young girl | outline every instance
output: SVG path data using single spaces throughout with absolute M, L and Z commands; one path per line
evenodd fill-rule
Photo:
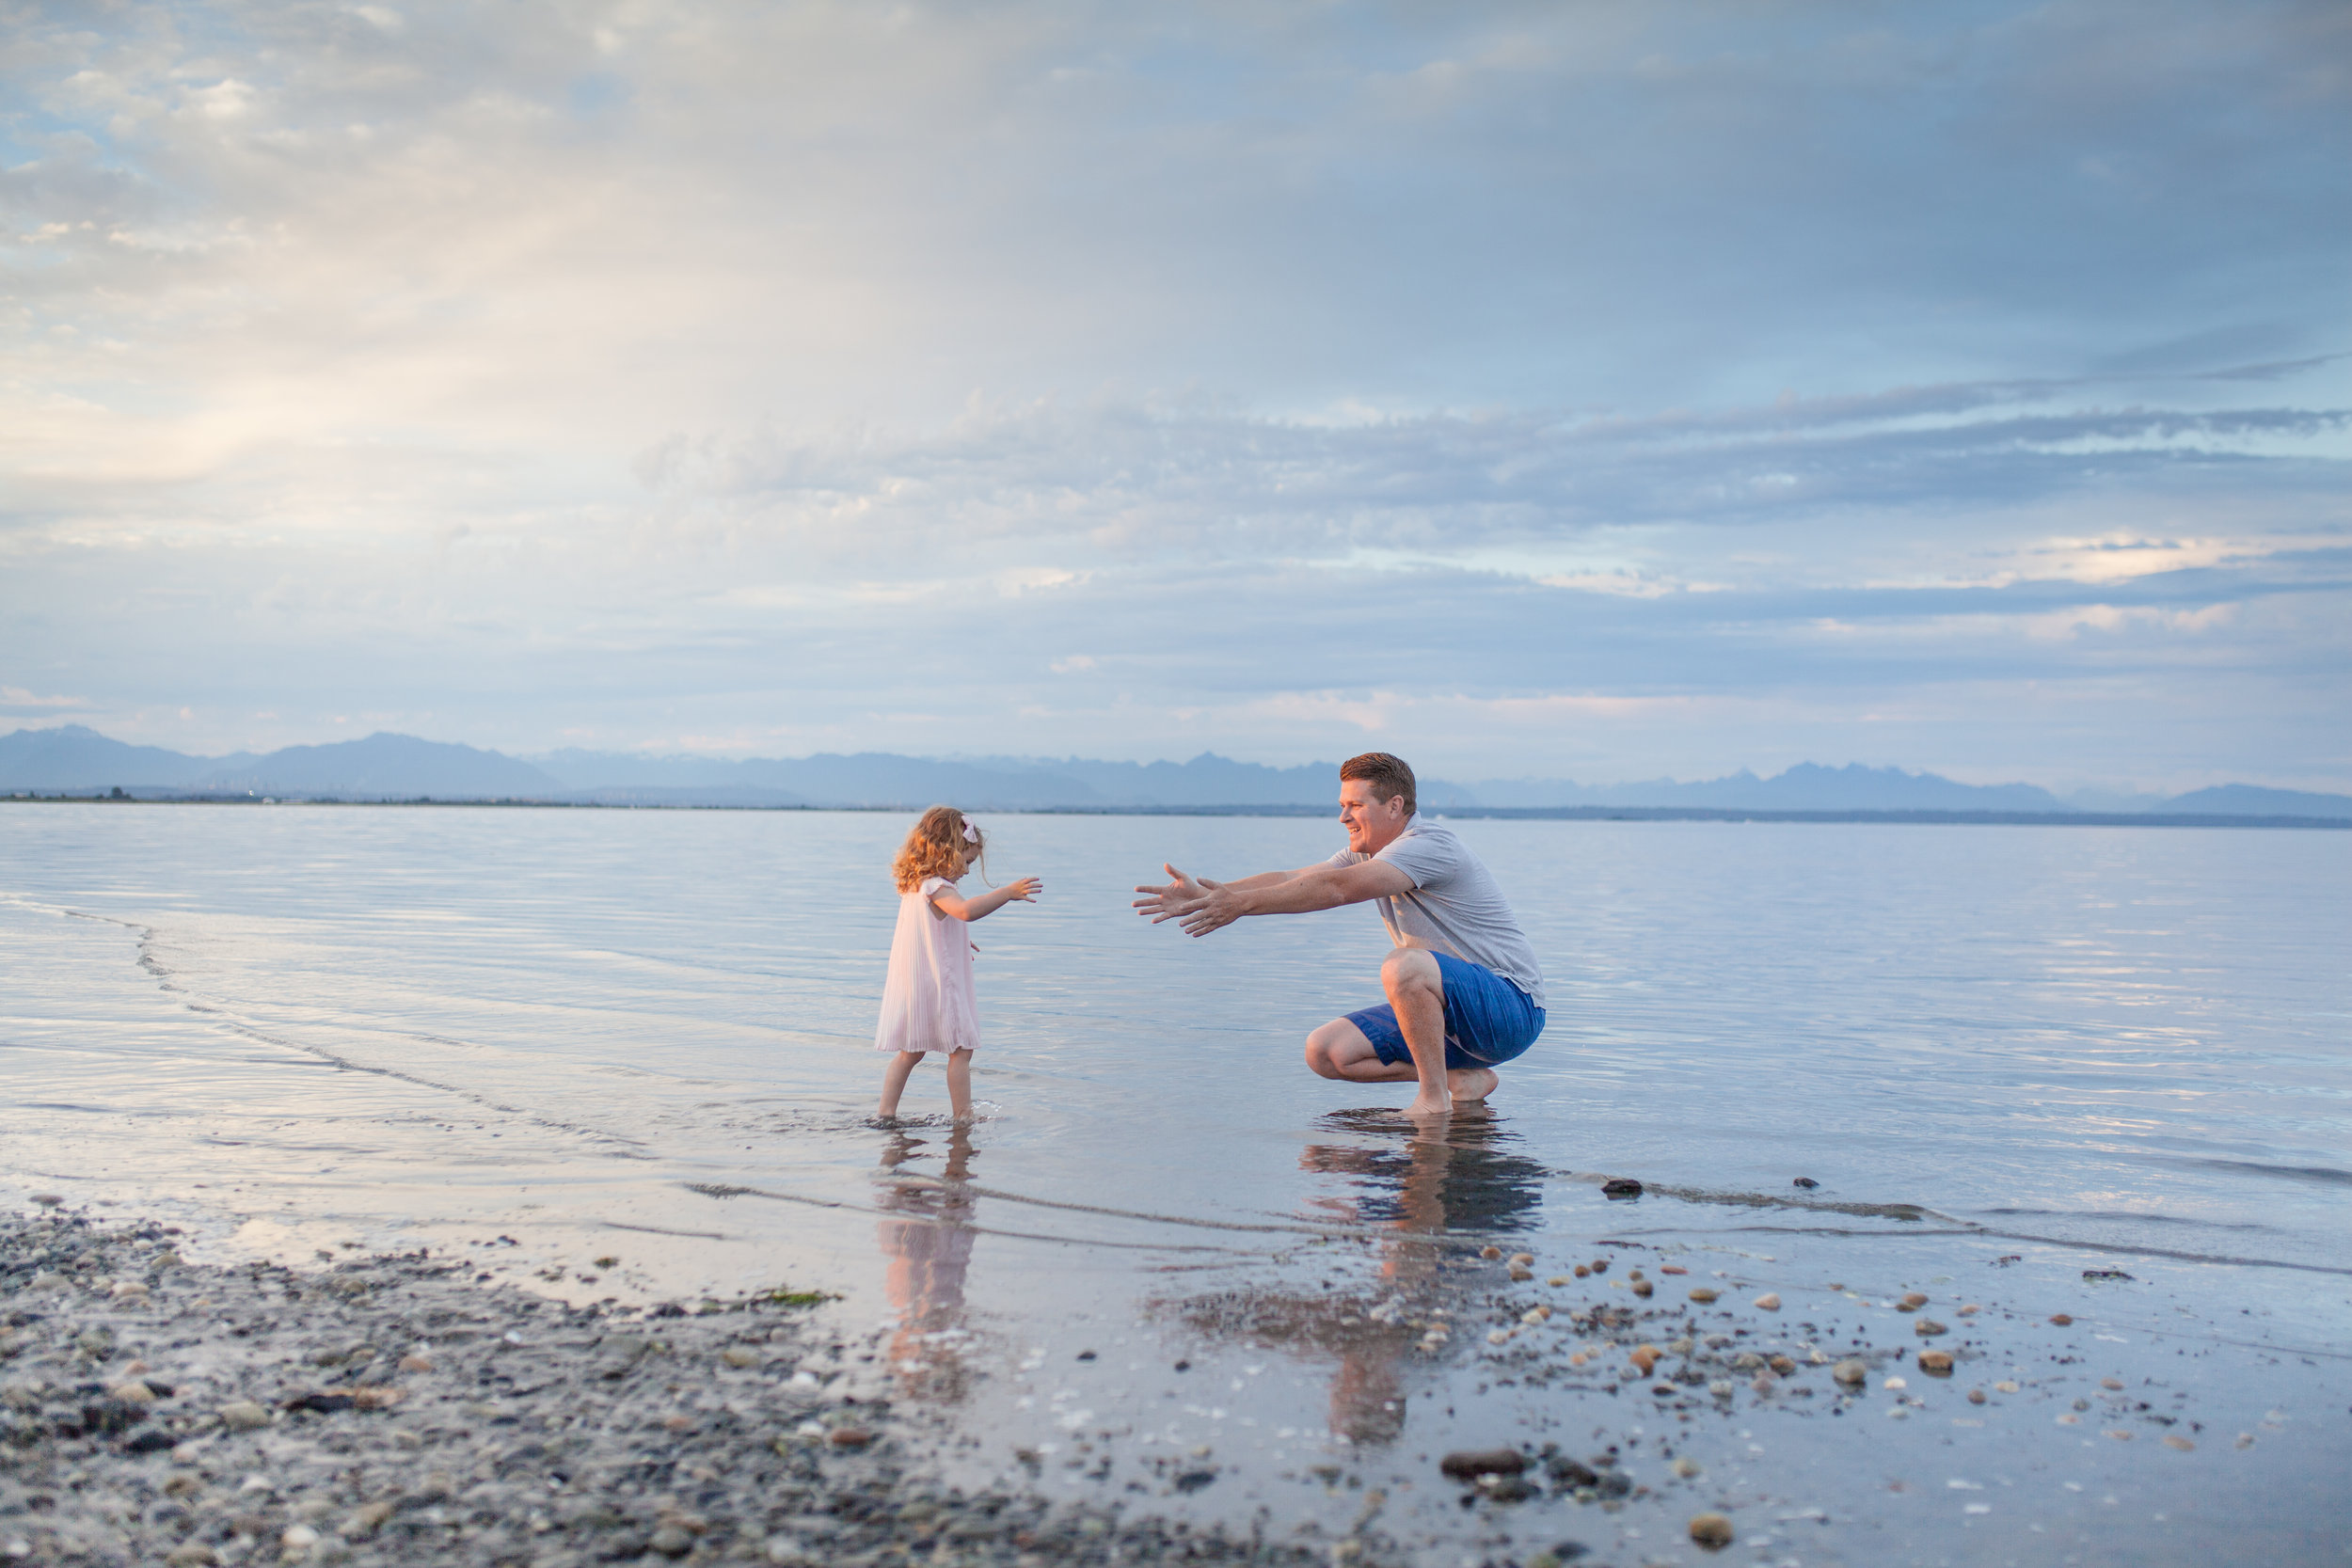
M 984 852 L 984 836 L 960 811 L 937 805 L 926 812 L 909 834 L 893 865 L 900 898 L 875 1049 L 893 1053 L 882 1091 L 879 1115 L 893 1118 L 910 1074 L 920 1056 L 934 1050 L 947 1053 L 946 1073 L 953 1117 L 960 1122 L 970 1119 L 970 1063 L 979 1040 L 972 970 L 973 945 L 966 927 L 1013 900 L 1034 901 L 1042 884 L 1035 878 L 1022 878 L 967 901 L 952 886 Z

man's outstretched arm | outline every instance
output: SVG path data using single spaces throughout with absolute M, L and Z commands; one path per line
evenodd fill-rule
M 1290 872 L 1265 873 L 1231 882 L 1193 879 L 1171 865 L 1164 867 L 1173 880 L 1164 887 L 1139 886 L 1135 907 L 1157 923 L 1179 918 L 1187 933 L 1198 937 L 1246 916 L 1315 911 L 1409 891 L 1414 885 L 1408 874 L 1389 863 L 1373 860 L 1343 867 L 1321 864 Z

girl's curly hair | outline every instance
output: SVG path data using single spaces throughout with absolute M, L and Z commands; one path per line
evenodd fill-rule
M 961 876 L 970 863 L 984 863 L 985 841 L 978 828 L 954 808 L 937 804 L 927 811 L 910 832 L 893 863 L 893 874 L 897 888 L 902 894 L 915 890 L 927 878 L 939 877 L 953 881 Z

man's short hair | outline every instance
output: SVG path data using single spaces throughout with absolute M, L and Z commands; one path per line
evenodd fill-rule
M 1401 795 L 1407 818 L 1417 811 L 1417 784 L 1412 769 L 1404 760 L 1391 753 L 1375 752 L 1352 757 L 1341 766 L 1340 776 L 1343 781 L 1361 781 L 1370 784 L 1375 800 L 1383 803 Z

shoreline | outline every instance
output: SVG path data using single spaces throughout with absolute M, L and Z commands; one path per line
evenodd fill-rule
M 1432 820 L 1724 823 L 1921 826 L 2030 826 L 2034 827 L 2352 831 L 2352 817 L 2236 814 L 2041 812 L 1886 809 L 1789 810 L 1700 807 L 1564 806 L 1560 807 L 1456 807 L 1430 811 Z M 171 795 L 129 792 L 120 794 L 17 793 L 0 797 L 0 805 L 214 805 L 641 812 L 645 811 L 897 815 L 924 810 L 927 802 L 826 804 L 797 801 L 761 801 L 432 797 L 353 799 L 333 796 Z M 981 800 L 971 809 L 1009 816 L 1207 818 L 1327 818 L 1332 814 L 1327 805 L 996 805 Z
M 181 1261 L 173 1226 L 54 1213 L 0 1216 L 0 1559 L 11 1563 L 389 1564 L 426 1560 L 555 1568 L 603 1561 L 762 1562 L 791 1568 L 894 1564 L 944 1550 L 973 1565 L 1184 1560 L 1301 1568 L 1326 1552 L 1002 1489 L 967 1492 L 924 1479 L 937 1422 L 853 1390 L 858 1346 L 810 1322 L 807 1298 L 775 1293 L 685 1308 L 580 1307 L 468 1278 L 469 1265 L 419 1253 L 355 1256 L 307 1273 L 266 1262 L 230 1268 Z

